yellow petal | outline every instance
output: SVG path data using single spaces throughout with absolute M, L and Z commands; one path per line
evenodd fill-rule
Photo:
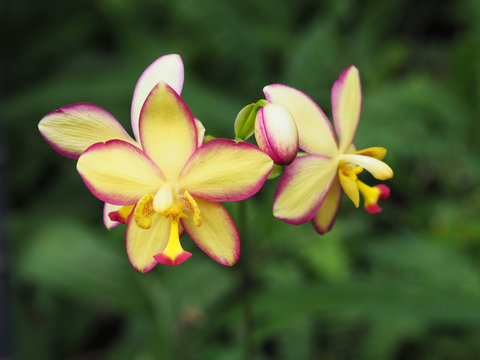
M 357 181 L 357 177 L 356 175 L 352 177 L 345 173 L 344 173 L 342 169 L 339 169 L 339 178 L 341 186 L 346 194 L 358 209 L 359 205 L 359 200 L 360 202 L 359 191 Z
M 372 147 L 368 148 L 356 151 L 354 151 L 350 152 L 359 155 L 369 156 L 375 158 L 379 160 L 382 160 L 385 156 L 387 152 L 387 149 L 383 147 Z
M 317 155 L 310 155 L 308 156 L 298 157 L 292 164 L 287 167 L 277 187 L 273 205 L 273 212 L 275 217 L 292 224 L 300 224 L 305 222 L 311 220 L 318 210 L 329 190 L 336 173 L 337 165 L 337 160 Z
M 194 119 L 190 111 L 177 93 L 164 83 L 159 83 L 152 91 L 145 102 L 140 115 L 140 138 L 142 146 L 145 152 L 157 165 L 170 182 L 175 183 L 182 168 L 187 160 L 197 147 L 197 133 Z
M 338 177 L 336 177 L 332 184 L 328 193 L 324 201 L 319 210 L 312 220 L 315 229 L 321 234 L 323 234 L 331 230 L 334 223 L 341 200 L 342 194 L 342 189 Z
M 128 143 L 118 140 L 112 140 L 105 143 L 98 143 L 92 146 L 81 155 L 77 163 L 77 169 L 87 186 L 94 195 L 101 200 L 116 205 L 127 205 L 134 204 L 147 193 L 155 193 L 165 181 L 160 171 L 151 160 L 144 155 L 139 149 Z
M 46 115 L 40 122 L 38 126 L 42 135 L 54 150 L 65 156 L 76 159 L 89 147 L 94 144 L 100 142 L 104 142 L 113 139 L 119 139 L 137 145 L 134 141 L 127 133 L 114 117 L 107 111 L 95 105 L 87 103 L 79 103 L 77 104 L 65 106 Z
M 224 207 L 219 203 L 207 201 L 199 199 L 195 199 L 202 216 L 202 222 L 200 226 L 195 225 L 194 221 L 191 216 L 180 219 L 185 230 L 198 246 L 209 256 L 221 264 L 229 266 L 237 262 L 240 254 L 240 242 L 238 232 L 232 219 Z
M 132 128 L 136 138 L 139 140 L 139 116 L 143 105 L 148 95 L 151 91 L 161 80 L 174 89 L 179 94 L 181 93 L 184 79 L 184 69 L 182 60 L 180 56 L 175 54 L 170 54 L 161 57 L 154 61 L 141 75 L 136 85 L 132 101 L 131 112 L 131 116 Z
M 360 166 L 364 168 L 372 174 L 376 178 L 380 180 L 384 180 L 389 179 L 393 177 L 393 170 L 384 162 L 373 157 L 361 155 L 351 154 L 343 154 L 338 157 L 340 162 L 352 163 Z
M 271 85 L 264 88 L 264 92 L 268 101 L 281 105 L 287 109 L 293 117 L 296 123 L 298 131 L 300 148 L 311 154 L 320 154 L 334 157 L 337 153 L 338 149 L 331 123 L 320 108 L 312 99 L 302 92 L 296 89 L 279 84 Z
M 334 84 L 332 90 L 332 110 L 335 126 L 339 140 L 339 145 L 340 153 L 344 153 L 350 147 L 357 129 L 360 117 L 362 102 L 362 97 L 359 72 L 356 67 L 350 66 L 342 72 L 339 78 Z
M 179 189 L 186 190 L 193 196 L 212 201 L 240 201 L 253 195 L 261 188 L 273 166 L 273 161 L 257 147 L 251 144 L 244 142 L 237 143 L 226 139 L 214 139 L 200 147 L 188 161 L 181 173 L 179 181 Z
M 146 272 L 152 269 L 158 262 L 158 261 L 154 259 L 154 255 L 161 253 L 166 247 L 169 237 L 171 223 L 170 219 L 154 213 L 152 220 L 152 226 L 148 229 L 142 229 L 137 226 L 135 222 L 134 216 L 130 216 L 127 226 L 127 239 L 126 246 L 129 259 L 132 265 L 137 271 Z

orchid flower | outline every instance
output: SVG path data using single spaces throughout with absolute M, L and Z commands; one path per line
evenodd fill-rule
M 176 92 L 164 83 L 159 83 L 149 94 L 140 112 L 138 133 L 141 149 L 127 141 L 113 140 L 92 145 L 78 158 L 77 169 L 89 189 L 97 198 L 108 203 L 121 206 L 134 206 L 133 214 L 129 216 L 127 226 L 127 252 L 132 265 L 139 271 L 146 272 L 158 263 L 177 266 L 192 255 L 183 249 L 180 243 L 179 236 L 183 228 L 201 249 L 219 263 L 232 266 L 238 259 L 240 248 L 238 232 L 229 214 L 219 202 L 243 200 L 255 194 L 261 188 L 273 166 L 272 160 L 254 145 L 225 139 L 216 139 L 198 147 L 197 134 L 194 118 L 185 104 Z
M 358 179 L 358 175 L 365 169 L 377 179 L 384 180 L 394 177 L 392 169 L 382 161 L 387 151 L 382 147 L 374 147 L 356 151 L 353 141 L 359 122 L 362 103 L 362 97 L 359 72 L 353 65 L 344 70 L 333 86 L 331 95 L 334 124 L 338 141 L 331 123 L 317 104 L 309 97 L 300 91 L 285 85 L 277 84 L 266 86 L 264 92 L 268 101 L 284 106 L 292 115 L 296 123 L 299 135 L 299 147 L 306 152 L 306 156 L 299 156 L 286 168 L 276 190 L 273 206 L 274 216 L 291 224 L 300 224 L 311 220 L 318 233 L 323 234 L 332 228 L 342 196 L 342 189 L 358 208 L 361 194 L 363 195 L 365 208 L 369 213 L 379 212 L 378 201 L 388 197 L 390 191 L 386 185 L 369 186 Z
M 87 103 L 81 103 L 65 106 L 46 115 L 39 123 L 39 129 L 42 135 L 55 151 L 69 158 L 77 159 L 87 148 L 96 143 L 116 139 L 125 141 L 140 148 L 139 137 L 139 114 L 145 100 L 152 89 L 158 82 L 163 81 L 173 88 L 177 93 L 181 94 L 184 78 L 184 68 L 181 56 L 174 54 L 169 54 L 161 57 L 154 61 L 142 74 L 137 82 L 133 96 L 131 108 L 131 123 L 134 135 L 136 140 L 132 139 L 115 118 L 107 111 L 95 105 Z M 126 222 L 134 206 L 121 206 L 105 203 L 103 214 L 104 225 L 109 229 Z M 203 143 L 204 128 L 200 120 L 196 119 L 199 144 Z
M 245 143 L 239 144 L 223 139 L 218 139 L 202 146 L 205 129 L 200 121 L 193 117 L 179 96 L 182 89 L 184 72 L 181 58 L 177 55 L 167 55 L 158 59 L 147 68 L 137 82 L 132 102 L 131 119 L 135 140 L 130 136 L 109 112 L 93 104 L 81 103 L 65 106 L 46 115 L 39 123 L 40 132 L 53 149 L 61 154 L 78 160 L 78 170 L 93 193 L 104 202 L 104 224 L 109 229 L 121 223 L 127 223 L 127 251 L 131 262 L 135 269 L 144 272 L 148 271 L 158 263 L 176 265 L 187 259 L 191 255 L 182 249 L 179 239 L 185 229 L 199 246 L 209 255 L 222 264 L 231 265 L 238 260 L 240 249 L 238 233 L 229 214 L 218 201 L 233 201 L 245 199 L 258 191 L 273 167 L 272 161 L 255 146 Z M 142 193 L 141 198 L 132 198 L 132 194 Z

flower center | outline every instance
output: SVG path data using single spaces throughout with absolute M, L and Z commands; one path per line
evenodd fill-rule
M 171 220 L 170 236 L 166 246 L 162 253 L 155 255 L 155 259 L 163 264 L 172 265 L 176 265 L 184 261 L 192 254 L 187 252 L 182 248 L 179 237 L 179 223 L 181 218 L 185 217 L 192 216 L 194 224 L 201 227 L 202 221 L 201 212 L 194 198 L 186 191 L 180 196 L 177 185 L 166 183 L 158 190 L 156 194 L 150 193 L 146 194 L 138 201 L 133 214 L 136 225 L 143 229 L 149 229 L 152 225 L 152 220 L 155 215 L 164 216 Z

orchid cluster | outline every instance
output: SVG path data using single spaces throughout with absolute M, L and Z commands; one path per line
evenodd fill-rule
M 158 264 L 179 265 L 192 255 L 183 249 L 180 240 L 184 232 L 209 256 L 220 264 L 233 265 L 239 260 L 240 240 L 236 226 L 221 202 L 245 200 L 258 192 L 268 178 L 274 178 L 284 166 L 284 172 L 278 184 L 273 203 L 273 216 L 290 224 L 301 224 L 311 220 L 318 233 L 323 234 L 333 227 L 343 191 L 358 208 L 362 194 L 366 210 L 371 214 L 381 211 L 377 201 L 387 198 L 390 190 L 386 185 L 368 186 L 357 178 L 364 168 L 377 179 L 385 180 L 394 176 L 391 168 L 382 161 L 386 148 L 376 147 L 356 150 L 353 140 L 359 121 L 362 99 L 358 69 L 352 66 L 345 70 L 332 88 L 332 110 L 336 135 L 331 123 L 320 108 L 304 93 L 285 85 L 276 84 L 264 87 L 265 98 L 243 108 L 235 120 L 235 136 L 234 140 L 206 137 L 204 124 L 193 115 L 181 97 L 184 78 L 184 67 L 180 56 L 173 54 L 160 57 L 143 72 L 135 87 L 131 109 L 132 138 L 109 112 L 93 104 L 81 103 L 65 106 L 46 115 L 38 124 L 41 134 L 54 150 L 63 155 L 77 160 L 77 170 L 91 193 L 105 203 L 103 217 L 105 226 L 110 229 L 120 224 L 126 224 L 126 247 L 129 260 L 136 271 L 147 272 Z M 258 147 L 246 141 L 254 134 Z

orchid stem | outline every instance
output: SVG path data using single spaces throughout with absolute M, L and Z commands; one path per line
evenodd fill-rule
M 247 201 L 243 201 L 239 203 L 239 215 L 240 235 L 242 243 L 242 255 L 239 264 L 242 280 L 242 300 L 243 306 L 244 328 L 243 340 L 244 342 L 244 359 L 249 360 L 254 359 L 254 345 L 252 341 L 253 324 L 253 320 L 251 302 L 251 295 L 252 275 L 250 271 L 250 250 L 248 242 L 247 223 Z

